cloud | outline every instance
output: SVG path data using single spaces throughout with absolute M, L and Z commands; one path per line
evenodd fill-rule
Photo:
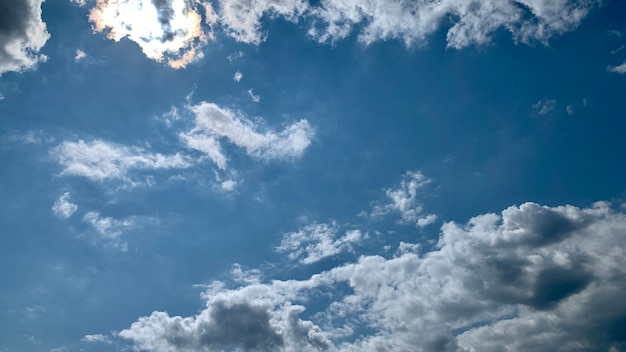
M 99 212 L 88 212 L 83 217 L 83 221 L 92 226 L 103 239 L 112 240 L 116 240 L 123 232 L 123 230 L 134 226 L 135 222 L 132 218 L 122 219 L 122 220 L 109 217 L 102 217 Z
M 59 198 L 54 204 L 52 208 L 53 213 L 58 217 L 62 219 L 67 219 L 71 217 L 77 210 L 78 206 L 70 201 L 70 192 L 66 192 L 59 197 Z
M 574 107 L 571 105 L 567 105 L 566 107 L 566 111 L 568 115 L 573 115 L 574 111 Z
M 132 340 L 137 348 L 148 351 L 221 351 L 226 350 L 261 351 L 317 351 L 326 349 L 329 343 L 319 332 L 319 328 L 310 322 L 299 319 L 298 314 L 302 312 L 302 307 L 286 305 L 275 310 L 271 306 L 255 301 L 249 297 L 237 297 L 225 293 L 207 303 L 207 308 L 196 316 L 190 317 L 171 316 L 163 312 L 154 312 L 148 317 L 144 317 L 132 324 L 130 328 L 120 332 L 119 336 L 125 339 Z
M 123 146 L 100 140 L 87 141 L 80 140 L 76 142 L 65 141 L 51 150 L 50 155 L 63 167 L 62 176 L 78 176 L 85 177 L 91 180 L 100 182 L 110 179 L 116 179 L 126 181 L 130 181 L 128 173 L 134 170 L 150 170 L 184 168 L 190 167 L 191 163 L 181 154 L 167 155 L 149 153 L 142 148 Z
M 192 130 L 180 134 L 180 138 L 186 143 L 188 147 L 205 153 L 221 169 L 225 169 L 227 160 L 223 152 L 220 140 L 225 139 L 232 144 L 244 149 L 248 155 L 265 160 L 293 158 L 300 157 L 311 143 L 314 133 L 307 120 L 303 119 L 286 127 L 281 132 L 267 131 L 261 132 L 262 127 L 258 123 L 256 124 L 242 115 L 226 108 L 222 108 L 213 103 L 201 102 L 200 104 L 188 107 L 195 115 L 195 125 Z
M 46 26 L 41 17 L 41 6 L 44 0 L 0 0 L 0 75 L 8 71 L 20 72 L 25 70 L 34 68 L 39 62 L 45 62 L 48 58 L 44 55 L 39 53 L 51 35 L 46 31 Z
M 118 41 L 125 37 L 137 43 L 148 58 L 161 62 L 165 61 L 168 66 L 176 69 L 185 67 L 189 64 L 203 57 L 202 49 L 212 36 L 212 32 L 202 26 L 202 18 L 204 14 L 204 22 L 209 25 L 213 25 L 216 19 L 210 3 L 197 0 L 186 1 L 182 0 L 98 0 L 97 5 L 91 11 L 89 17 L 95 32 L 107 32 L 107 36 L 113 40 Z
M 259 95 L 255 95 L 253 92 L 253 90 L 252 88 L 247 91 L 251 99 L 256 103 L 260 102 L 261 97 Z
M 409 171 L 404 175 L 402 180 L 398 189 L 390 189 L 386 190 L 386 195 L 390 202 L 383 205 L 378 205 L 374 207 L 371 215 L 374 217 L 381 217 L 391 213 L 397 213 L 401 215 L 400 223 L 416 223 L 416 226 L 423 227 L 433 223 L 437 220 L 437 216 L 433 214 L 423 216 L 423 208 L 418 198 L 418 190 L 422 188 L 431 181 L 418 171 Z
M 77 48 L 76 53 L 74 58 L 76 62 L 77 62 L 87 57 L 87 54 L 83 51 Z
M 236 52 L 232 53 L 227 56 L 227 60 L 232 63 L 234 61 L 238 59 L 243 57 L 244 55 L 245 54 L 241 51 Z
M 240 82 L 243 77 L 243 75 L 240 71 L 236 71 L 233 77 L 233 80 L 236 82 Z
M 579 351 L 622 350 L 626 345 L 624 326 L 626 317 L 626 214 L 612 209 L 608 203 L 599 202 L 588 208 L 569 206 L 549 207 L 531 203 L 508 207 L 499 214 L 489 213 L 476 216 L 463 224 L 448 222 L 442 226 L 438 242 L 430 251 L 418 256 L 416 244 L 402 244 L 394 257 L 362 256 L 356 262 L 344 264 L 302 280 L 273 280 L 262 282 L 260 278 L 240 282 L 240 287 L 228 288 L 221 282 L 211 283 L 203 295 L 206 308 L 192 317 L 176 317 L 159 311 L 140 319 L 118 335 L 133 342 L 135 348 L 154 352 L 178 350 L 213 351 L 228 349 L 294 351 L 323 350 L 356 351 L 502 351 L 502 345 L 514 351 Z M 330 304 L 310 303 L 310 322 L 299 318 L 311 298 L 327 296 Z
M 545 115 L 549 113 L 555 109 L 556 105 L 556 100 L 550 99 L 548 100 L 540 100 L 536 103 L 532 105 L 532 107 L 537 113 L 541 115 Z
M 86 4 L 86 0 L 71 0 L 69 1 L 80 7 L 84 7 Z
M 319 42 L 336 42 L 358 31 L 358 40 L 365 44 L 392 39 L 402 40 L 407 46 L 426 42 L 428 37 L 451 21 L 452 25 L 447 34 L 447 46 L 458 49 L 472 45 L 481 45 L 489 42 L 496 31 L 503 29 L 511 33 L 515 41 L 527 43 L 535 41 L 546 43 L 553 36 L 575 29 L 591 8 L 600 2 L 592 0 L 497 0 L 399 0 L 391 2 L 384 0 L 322 0 L 315 7 L 304 1 L 292 0 L 271 1 L 231 0 L 220 0 L 219 14 L 221 22 L 232 37 L 239 41 L 257 45 L 268 36 L 261 30 L 261 19 L 265 16 L 270 18 L 281 17 L 295 22 L 304 17 L 313 22 L 309 34 Z
M 81 340 L 81 341 L 93 343 L 99 342 L 100 343 L 105 343 L 110 344 L 111 342 L 110 338 L 107 336 L 100 334 L 94 334 L 92 335 L 85 335 Z
M 300 0 L 274 0 L 270 1 L 266 0 L 219 0 L 219 20 L 229 35 L 238 41 L 251 44 L 259 44 L 265 40 L 266 35 L 261 32 L 261 18 L 264 16 L 274 18 L 279 16 L 294 22 L 309 8 L 308 1 Z
M 617 66 L 608 66 L 607 70 L 610 72 L 614 72 L 617 73 L 622 74 L 626 73 L 626 60 L 625 62 Z
M 314 223 L 306 226 L 298 231 L 285 234 L 282 239 L 280 245 L 275 249 L 279 252 L 288 253 L 289 260 L 297 260 L 303 264 L 310 264 L 315 263 L 323 259 L 337 254 L 345 250 L 351 249 L 351 245 L 360 242 L 363 236 L 359 230 L 352 230 L 346 231 L 344 235 L 338 238 L 339 229 L 336 223 L 328 224 L 318 224 Z
M 233 191 L 236 187 L 238 184 L 238 182 L 233 180 L 226 180 L 222 182 L 221 183 L 220 185 L 223 190 L 228 191 Z

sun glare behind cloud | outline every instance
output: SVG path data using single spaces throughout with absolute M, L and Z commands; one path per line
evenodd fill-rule
M 192 1 L 178 0 L 98 0 L 97 5 L 91 11 L 89 17 L 95 32 L 107 32 L 108 38 L 118 41 L 125 37 L 135 42 L 139 45 L 146 56 L 159 62 L 165 61 L 172 68 L 184 68 L 189 64 L 203 57 L 202 48 L 212 36 L 210 26 L 216 22 L 216 17 L 210 4 L 196 0 Z M 204 9 L 204 21 L 210 28 L 203 28 L 201 10 Z

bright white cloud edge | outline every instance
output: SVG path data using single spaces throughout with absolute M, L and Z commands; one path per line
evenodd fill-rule
M 432 250 L 421 255 L 416 254 L 417 245 L 404 243 L 393 258 L 364 254 L 357 262 L 344 264 L 302 280 L 262 281 L 257 272 L 247 281 L 240 267 L 236 271 L 240 283 L 232 288 L 221 282 L 212 283 L 203 295 L 207 307 L 196 316 L 179 317 L 160 312 L 141 318 L 118 334 L 138 348 L 150 351 L 192 350 L 216 351 L 227 348 L 285 351 L 417 351 L 501 351 L 502 345 L 514 350 L 553 351 L 604 350 L 619 351 L 626 347 L 618 330 L 609 330 L 626 317 L 626 214 L 611 208 L 608 203 L 598 202 L 588 209 L 569 206 L 550 207 L 529 203 L 507 208 L 500 214 L 485 214 L 474 217 L 465 224 L 449 222 L 442 226 L 438 243 Z M 326 294 L 335 301 L 325 306 L 307 305 L 308 299 Z M 306 321 L 298 317 L 307 307 L 315 313 Z M 344 284 L 350 288 L 346 291 L 335 288 Z M 229 330 L 227 337 L 217 334 Z M 227 315 L 231 318 L 224 321 L 219 318 Z

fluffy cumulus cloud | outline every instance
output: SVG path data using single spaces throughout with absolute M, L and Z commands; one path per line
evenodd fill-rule
M 46 26 L 41 17 L 41 6 L 44 0 L 0 0 L 0 75 L 9 71 L 13 71 L 18 72 L 35 67 L 38 63 L 46 60 L 46 56 L 38 53 L 45 44 L 50 36 L 46 29 Z
M 156 154 L 148 152 L 141 148 L 124 146 L 100 140 L 86 141 L 80 140 L 76 142 L 65 141 L 51 150 L 50 154 L 63 168 L 61 175 L 68 176 L 78 176 L 85 177 L 91 180 L 100 182 L 109 179 L 117 179 L 125 181 L 130 181 L 128 173 L 133 170 L 154 170 L 163 169 L 186 168 L 191 166 L 190 162 L 183 156 L 179 154 L 169 155 Z
M 62 219 L 68 219 L 77 211 L 78 207 L 77 205 L 71 202 L 71 197 L 69 192 L 65 192 L 65 193 L 61 195 L 57 201 L 53 205 L 52 210 L 54 214 L 58 217 Z
M 319 261 L 323 259 L 337 254 L 345 250 L 351 249 L 351 245 L 360 242 L 364 237 L 359 230 L 347 230 L 343 236 L 338 236 L 339 228 L 336 223 L 328 224 L 314 224 L 316 223 L 305 226 L 298 231 L 285 234 L 280 244 L 277 248 L 277 251 L 287 253 L 290 260 L 297 260 L 303 264 L 311 264 Z
M 281 131 L 277 132 L 266 129 L 241 114 L 225 108 L 220 107 L 212 103 L 202 102 L 189 108 L 195 116 L 195 125 L 193 129 L 180 135 L 181 139 L 185 142 L 188 147 L 205 153 L 219 168 L 225 169 L 227 161 L 220 141 L 225 140 L 234 145 L 244 149 L 248 155 L 263 159 L 278 159 L 293 158 L 301 156 L 310 144 L 315 132 L 305 118 L 286 127 Z
M 485 214 L 474 217 L 464 224 L 446 223 L 441 228 L 439 241 L 431 251 L 419 256 L 409 243 L 392 257 L 362 256 L 356 262 L 344 264 L 306 279 L 262 282 L 257 275 L 254 280 L 239 281 L 241 286 L 230 288 L 219 282 L 211 283 L 203 295 L 207 305 L 199 314 L 189 317 L 180 317 L 157 311 L 140 319 L 118 334 L 139 349 L 150 351 L 215 351 L 235 349 L 253 351 L 472 351 L 622 351 L 626 349 L 626 224 L 626 214 L 611 208 L 609 204 L 600 202 L 583 209 L 571 206 L 548 207 L 530 203 L 510 207 L 498 214 Z M 312 314 L 306 321 L 300 317 L 310 299 L 321 295 L 334 298 L 329 305 L 309 304 Z
M 125 37 L 135 42 L 139 45 L 146 56 L 160 62 L 164 61 L 172 68 L 183 68 L 190 63 L 203 57 L 202 48 L 206 45 L 213 33 L 206 27 L 215 23 L 215 16 L 210 3 L 196 0 L 98 0 L 96 6 L 91 11 L 89 17 L 95 31 L 100 32 L 107 32 L 109 38 L 118 41 Z
M 232 37 L 242 42 L 258 44 L 267 36 L 261 29 L 261 21 L 264 16 L 270 18 L 280 16 L 292 21 L 306 16 L 312 23 L 309 34 L 321 42 L 332 42 L 343 39 L 357 31 L 359 40 L 367 44 L 380 40 L 399 39 L 409 45 L 426 42 L 427 38 L 441 27 L 452 23 L 447 34 L 448 47 L 460 48 L 489 42 L 494 32 L 501 29 L 509 31 L 517 42 L 547 42 L 551 37 L 575 29 L 591 8 L 599 2 L 595 0 L 396 0 L 322 0 L 316 6 L 300 0 L 269 1 L 265 0 L 220 0 L 219 19 Z
M 385 204 L 375 206 L 372 212 L 372 217 L 380 217 L 392 213 L 396 213 L 400 215 L 400 222 L 405 223 L 415 223 L 418 227 L 423 227 L 433 223 L 437 220 L 437 216 L 433 214 L 423 215 L 423 207 L 418 197 L 418 191 L 431 181 L 418 171 L 410 171 L 405 174 L 398 188 L 386 190 L 386 195 L 389 201 Z

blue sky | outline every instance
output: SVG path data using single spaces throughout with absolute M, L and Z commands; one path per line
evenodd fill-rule
M 620 1 L 572 0 L 436 1 L 175 0 L 0 0 L 0 352 L 29 351 L 590 351 L 626 351 L 626 179 L 624 138 L 626 109 L 626 4 Z

